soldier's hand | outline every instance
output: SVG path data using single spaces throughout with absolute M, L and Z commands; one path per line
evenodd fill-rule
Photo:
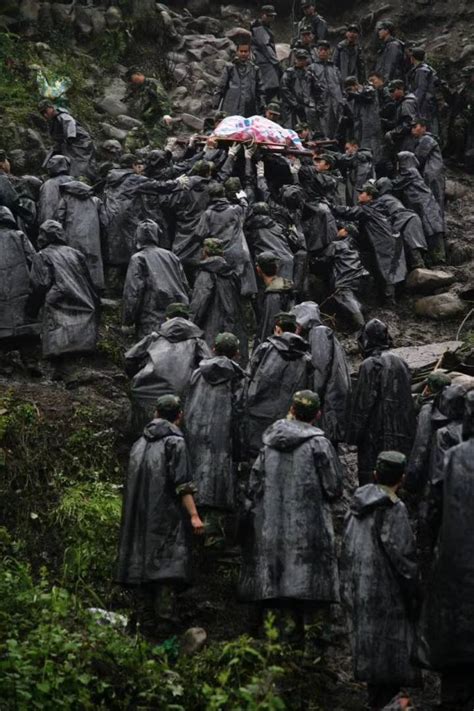
M 193 529 L 193 533 L 196 535 L 202 535 L 204 532 L 204 525 L 198 514 L 196 513 L 191 516 L 191 525 Z
M 230 157 L 235 158 L 239 152 L 241 148 L 241 144 L 234 142 L 229 149 L 228 154 Z
M 265 168 L 264 163 L 263 161 L 259 161 L 256 167 L 257 177 L 264 177 L 265 173 Z
M 190 180 L 189 176 L 185 175 L 182 175 L 178 177 L 176 182 L 180 185 L 180 187 L 184 188 L 188 185 Z
M 299 159 L 298 158 L 294 158 L 291 162 L 290 167 L 290 171 L 292 175 L 298 175 L 298 173 L 301 168 L 301 163 Z
M 257 145 L 253 145 L 251 146 L 245 146 L 244 149 L 244 155 L 246 160 L 251 160 L 255 154 L 257 149 Z

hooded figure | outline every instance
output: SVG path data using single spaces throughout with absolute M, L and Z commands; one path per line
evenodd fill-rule
M 49 177 L 43 184 L 40 189 L 38 209 L 38 223 L 41 224 L 47 220 L 56 220 L 59 204 L 61 197 L 59 189 L 61 185 L 75 179 L 69 174 L 71 162 L 68 157 L 61 155 L 55 155 L 49 159 L 46 167 L 48 172 Z
M 204 332 L 204 337 L 208 345 L 212 347 L 218 334 L 224 332 L 231 332 L 239 338 L 242 363 L 246 366 L 248 359 L 248 337 L 246 333 L 240 300 L 240 281 L 234 270 L 222 255 L 218 256 L 208 256 L 200 262 L 196 276 L 190 308 L 192 319 Z
M 101 247 L 101 229 L 104 225 L 105 217 L 101 200 L 94 196 L 93 188 L 79 181 L 64 182 L 59 188 L 61 199 L 57 212 L 58 221 L 63 225 L 67 244 L 83 253 L 86 260 L 94 287 L 99 291 L 105 288 Z
M 238 587 L 239 596 L 244 600 L 271 603 L 336 603 L 340 600 L 335 537 L 332 520 L 331 503 L 342 494 L 342 469 L 334 449 L 321 430 L 312 424 L 292 418 L 278 420 L 267 429 L 263 436 L 263 446 L 251 472 L 245 504 L 245 523 L 242 567 Z
M 337 136 L 344 109 L 345 101 L 341 74 L 337 66 L 329 59 L 325 60 L 319 59 L 311 64 L 309 70 L 315 85 L 320 87 L 320 96 L 318 104 L 321 112 L 319 116 L 319 121 L 323 135 L 326 139 L 335 139 Z
M 241 413 L 242 390 L 245 373 L 234 361 L 222 354 L 200 362 L 198 369 L 193 374 L 185 404 L 184 415 L 186 438 L 191 457 L 193 476 L 197 489 L 197 505 L 229 511 L 234 510 L 236 505 L 237 474 L 236 466 L 239 456 L 239 429 Z
M 419 163 L 415 155 L 408 151 L 398 152 L 399 175 L 394 182 L 394 190 L 399 193 L 405 206 L 418 214 L 422 222 L 424 231 L 430 250 L 436 253 L 444 254 L 444 222 L 441 210 L 431 190 L 424 181 L 419 171 Z
M 417 139 L 413 151 L 419 163 L 419 170 L 426 184 L 431 190 L 440 208 L 442 216 L 444 217 L 445 193 L 446 188 L 445 167 L 443 158 L 438 140 L 429 133 L 426 134 Z
M 300 334 L 309 342 L 314 371 L 312 388 L 319 396 L 321 404 L 322 417 L 319 424 L 325 435 L 333 444 L 346 440 L 347 431 L 351 400 L 351 385 L 349 369 L 345 353 L 333 330 L 321 324 L 320 310 L 316 303 L 308 301 L 297 305 L 293 308 L 291 313 L 295 314 Z
M 423 492 L 426 485 L 430 480 L 430 462 L 433 443 L 437 430 L 446 426 L 449 421 L 450 404 L 451 396 L 445 397 L 445 391 L 450 389 L 445 383 L 439 390 L 433 398 L 422 406 L 417 418 L 416 432 L 412 450 L 408 462 L 405 480 L 405 489 L 415 493 Z
M 373 156 L 371 150 L 359 148 L 356 152 L 351 155 L 347 154 L 337 156 L 337 165 L 341 170 L 345 179 L 346 195 L 346 205 L 355 207 L 358 203 L 358 190 L 362 188 L 368 181 L 374 178 L 375 174 Z
M 115 580 L 122 585 L 140 585 L 154 583 L 177 583 L 183 586 L 191 582 L 191 550 L 190 529 L 181 499 L 183 495 L 195 492 L 184 436 L 179 427 L 164 419 L 158 418 L 149 423 L 131 449 L 124 500 L 120 538 Z
M 247 395 L 247 418 L 248 436 L 247 440 L 250 457 L 256 456 L 262 444 L 262 436 L 267 427 L 279 418 L 285 416 L 289 409 L 294 392 L 309 387 L 312 379 L 312 366 L 308 343 L 304 339 L 292 332 L 285 331 L 278 335 L 272 336 L 259 345 L 253 353 L 249 365 L 250 380 Z
M 389 352 L 392 342 L 386 325 L 377 319 L 373 319 L 366 323 L 359 336 L 359 346 L 364 358 L 359 370 L 357 384 L 354 392 L 352 408 L 349 443 L 358 445 L 358 468 L 360 485 L 371 483 L 378 454 L 383 451 L 392 450 L 400 452 L 408 456 L 411 450 L 416 427 L 416 423 L 411 391 L 411 373 L 405 361 L 398 356 Z
M 160 247 L 160 231 L 158 226 L 153 220 L 144 220 L 138 224 L 135 237 L 137 250 L 129 262 L 123 293 L 123 324 L 129 326 L 135 325 L 137 338 L 142 338 L 158 330 L 164 321 L 167 307 L 172 303 L 189 303 L 189 286 L 179 259 L 169 251 Z
M 416 686 L 420 680 L 420 673 L 410 661 L 415 639 L 414 615 L 417 587 L 416 545 L 406 507 L 390 486 L 376 484 L 368 484 L 356 490 L 347 516 L 340 564 L 341 576 L 341 596 L 348 614 L 351 637 L 354 679 L 368 683 L 369 696 L 387 690 L 384 701 L 369 706 L 374 709 L 381 709 L 402 686 Z
M 134 239 L 139 222 L 146 218 L 143 207 L 143 197 L 138 190 L 150 182 L 146 177 L 135 173 L 132 168 L 112 169 L 107 176 L 103 197 L 107 227 L 106 232 L 106 263 L 115 266 L 127 266 L 134 251 Z
M 294 131 L 300 122 L 308 122 L 314 129 L 317 121 L 316 108 L 321 94 L 321 90 L 308 66 L 293 66 L 286 69 L 282 75 L 280 88 L 282 107 L 282 125 Z M 304 57 L 306 51 L 296 50 L 296 58 Z M 309 54 L 307 54 L 307 62 L 309 62 Z
M 128 373 L 134 375 L 131 382 L 132 424 L 134 431 L 139 430 L 153 415 L 156 399 L 162 395 L 175 394 L 182 398 L 190 382 L 192 374 L 203 359 L 211 356 L 211 351 L 203 339 L 203 331 L 189 320 L 180 316 L 171 318 L 164 323 L 158 332 L 151 333 L 126 352 L 125 356 Z
M 445 456 L 448 450 L 462 442 L 463 426 L 463 420 L 465 408 L 466 395 L 467 391 L 463 385 L 453 385 L 445 388 L 441 396 L 439 407 L 446 420 L 440 427 L 436 429 L 432 438 L 432 445 L 430 451 L 429 474 L 431 483 L 435 485 L 442 481 L 444 474 L 444 470 Z
M 21 335 L 26 335 L 34 332 L 34 325 L 27 326 L 28 319 L 25 312 L 29 291 L 29 270 L 35 254 L 35 250 L 23 232 L 19 231 L 12 213 L 7 207 L 0 206 L 0 339 Z
M 474 667 L 474 519 L 472 515 L 474 508 L 473 468 L 474 456 L 474 391 L 471 390 L 466 396 L 462 443 L 452 448 L 447 452 L 444 464 L 442 481 L 438 484 L 442 500 L 442 513 L 436 554 L 422 614 L 421 629 L 427 660 L 435 670 L 442 671 L 442 698 L 447 702 L 449 693 L 449 708 L 464 709 L 472 708 L 474 697 L 473 673 Z
M 377 90 L 369 84 L 363 86 L 355 91 L 347 91 L 346 96 L 352 122 L 352 133 L 361 148 L 370 150 L 375 164 L 381 160 L 382 152 L 383 135 L 380 117 L 380 110 Z
M 386 83 L 392 80 L 404 78 L 404 56 L 405 58 L 404 44 L 394 36 L 390 36 L 383 43 L 378 50 L 378 54 L 375 66 L 375 71 L 383 75 Z
M 48 220 L 40 226 L 38 244 L 40 251 L 34 256 L 30 277 L 31 292 L 29 299 L 29 309 L 32 315 L 36 315 L 43 304 L 41 341 L 43 356 L 48 357 L 80 352 L 94 352 L 97 343 L 100 301 L 91 279 L 86 260 L 82 253 L 66 244 L 66 240 L 62 226 L 59 222 Z
M 77 178 L 84 176 L 93 180 L 95 176 L 95 151 L 93 142 L 90 135 L 68 111 L 57 107 L 55 111 L 55 116 L 48 120 L 48 129 L 51 137 L 54 143 L 53 149 L 53 153 L 68 157 L 71 161 L 70 168 L 70 172 L 73 177 Z
M 294 259 L 293 252 L 290 246 L 291 243 L 285 230 L 274 218 L 270 213 L 269 206 L 265 203 L 256 203 L 252 208 L 251 213 L 245 223 L 245 232 L 254 263 L 261 252 L 270 252 L 278 257 L 279 263 L 279 276 L 293 281 L 294 263 Z
M 381 214 L 389 217 L 393 231 L 400 234 L 403 241 L 408 267 L 412 269 L 424 266 L 423 254 L 428 248 L 421 220 L 417 213 L 410 209 L 406 208 L 402 202 L 392 194 L 393 184 L 391 180 L 386 177 L 381 177 L 376 184 L 380 196 L 373 203 L 375 208 L 380 210 Z
M 265 100 L 267 103 L 279 92 L 281 71 L 275 45 L 273 33 L 269 27 L 257 19 L 251 24 L 252 44 L 252 48 L 254 61 L 260 71 Z
M 248 207 L 247 200 L 244 193 L 235 205 L 221 194 L 220 187 L 213 186 L 214 195 L 202 215 L 193 238 L 195 243 L 199 246 L 198 238 L 202 240 L 211 237 L 215 237 L 222 241 L 226 261 L 235 271 L 240 278 L 241 290 L 241 295 L 249 296 L 257 292 L 255 273 L 243 227 Z

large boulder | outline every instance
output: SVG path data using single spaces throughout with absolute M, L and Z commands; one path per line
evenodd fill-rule
M 463 301 L 456 294 L 448 293 L 420 298 L 415 303 L 415 313 L 419 316 L 430 318 L 434 320 L 452 319 L 461 316 L 465 311 L 468 305 Z
M 431 270 L 418 268 L 413 270 L 409 275 L 406 282 L 407 287 L 414 291 L 426 294 L 431 294 L 440 289 L 450 286 L 456 280 L 454 276 L 448 272 L 440 270 Z
M 191 14 L 197 17 L 208 14 L 210 9 L 210 0 L 188 0 L 187 4 L 187 8 Z
M 138 119 L 132 117 L 124 114 L 119 114 L 121 115 L 117 115 L 116 121 L 120 129 L 130 130 L 134 128 L 139 128 L 143 126 L 143 122 Z
M 456 200 L 461 198 L 465 196 L 470 188 L 457 181 L 446 179 L 446 185 L 445 189 L 446 197 L 451 200 Z
M 184 124 L 190 128 L 196 131 L 203 131 L 203 121 L 202 119 L 191 114 L 185 113 L 181 113 L 181 119 Z
M 19 14 L 22 20 L 26 22 L 32 23 L 36 23 L 38 21 L 40 9 L 40 4 L 39 0 L 21 0 L 19 7 Z
M 206 643 L 207 639 L 207 632 L 202 628 L 194 627 L 188 629 L 183 635 L 181 639 L 181 650 L 184 655 L 193 655 L 200 651 Z
M 119 141 L 124 141 L 128 134 L 127 130 L 120 129 L 106 122 L 102 122 L 100 125 L 103 135 L 108 138 L 115 139 Z

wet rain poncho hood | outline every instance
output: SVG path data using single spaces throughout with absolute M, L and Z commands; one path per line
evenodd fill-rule
M 400 174 L 405 174 L 411 171 L 416 170 L 418 173 L 420 165 L 418 160 L 412 152 L 408 151 L 402 151 L 397 154 L 398 161 Z
M 181 317 L 175 317 L 165 322 L 160 329 L 159 334 L 172 342 L 178 342 L 194 338 L 203 338 L 203 332 L 200 328 L 190 321 Z
M 378 352 L 391 348 L 392 344 L 392 340 L 389 334 L 387 325 L 377 319 L 372 319 L 365 324 L 358 337 L 358 343 L 361 353 L 366 357 Z
M 135 242 L 137 250 L 143 249 L 145 246 L 150 245 L 160 246 L 160 238 L 162 234 L 161 230 L 156 222 L 150 219 L 146 219 L 138 224 L 135 237 Z
M 59 244 L 66 245 L 66 239 L 62 225 L 58 222 L 54 220 L 47 220 L 41 224 L 39 229 L 38 246 L 41 249 L 51 244 Z
M 232 380 L 238 377 L 240 378 L 243 376 L 243 372 L 239 365 L 226 356 L 217 356 L 202 361 L 199 365 L 200 370 L 203 377 L 206 381 L 212 385 L 218 385 Z
M 262 439 L 264 444 L 283 452 L 292 450 L 299 446 L 304 442 L 315 436 L 324 436 L 323 431 L 313 425 L 290 418 L 283 420 L 279 420 L 269 427 L 265 432 Z
M 5 227 L 10 227 L 17 230 L 17 224 L 12 212 L 9 208 L 0 205 L 0 226 Z
M 65 194 L 64 193 L 72 195 L 78 199 L 88 199 L 94 196 L 94 192 L 92 187 L 80 181 L 72 180 L 72 181 L 64 183 L 58 187 L 61 194 Z
M 155 419 L 145 426 L 143 433 L 143 435 L 147 441 L 159 441 L 165 437 L 172 436 L 182 437 L 183 435 L 180 429 L 174 424 L 164 419 L 158 418 L 160 419 Z
M 358 488 L 354 495 L 350 505 L 350 512 L 358 518 L 363 518 L 371 513 L 377 508 L 383 506 L 390 506 L 398 501 L 397 496 L 386 487 L 379 485 L 368 485 Z
M 70 169 L 71 165 L 71 161 L 68 157 L 58 154 L 50 158 L 46 166 L 49 177 L 56 177 L 59 175 L 65 175 L 69 174 Z
M 297 323 L 305 332 L 313 327 L 321 325 L 321 318 L 319 306 L 314 302 L 307 301 L 299 304 L 292 309 L 292 313 L 296 316 Z

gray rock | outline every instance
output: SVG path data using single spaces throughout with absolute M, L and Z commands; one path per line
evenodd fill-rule
M 207 632 L 202 628 L 198 627 L 189 628 L 182 636 L 181 641 L 181 651 L 186 655 L 193 655 L 200 651 L 206 643 L 207 639 Z
M 36 23 L 38 21 L 40 9 L 40 5 L 39 0 L 21 0 L 19 10 L 19 14 L 22 20 L 32 23 Z
M 221 17 L 227 19 L 234 19 L 238 21 L 242 19 L 242 14 L 239 8 L 233 5 L 222 5 L 220 9 Z
M 128 133 L 127 131 L 118 128 L 106 122 L 102 122 L 100 125 L 103 134 L 109 138 L 115 139 L 119 141 L 123 141 L 127 137 Z
M 76 8 L 75 21 L 75 26 L 78 31 L 85 37 L 89 37 L 92 33 L 93 29 L 91 16 L 89 8 L 78 5 Z
M 454 266 L 459 266 L 467 263 L 474 259 L 474 245 L 468 244 L 464 242 L 454 241 L 456 242 L 448 242 L 447 247 L 449 263 Z
M 456 200 L 461 198 L 465 196 L 468 191 L 468 187 L 457 181 L 447 179 L 446 182 L 446 197 L 451 200 Z
M 474 44 L 467 44 L 463 49 L 460 56 L 460 60 L 464 60 L 473 55 L 474 53 Z
M 135 127 L 140 128 L 143 124 L 143 122 L 137 119 L 132 117 L 125 114 L 121 114 L 117 116 L 116 120 L 119 127 L 126 130 L 130 130 Z
M 27 161 L 26 156 L 26 152 L 21 149 L 14 149 L 9 151 L 9 158 L 13 171 L 16 173 L 22 172 L 25 169 Z
M 106 17 L 105 13 L 98 8 L 90 8 L 90 16 L 92 25 L 93 35 L 97 36 L 105 30 L 106 26 Z M 108 9 L 113 9 L 112 7 Z
M 74 24 L 75 18 L 75 5 L 65 5 L 58 3 L 52 3 L 51 8 L 52 18 L 54 22 L 59 28 L 70 27 Z
M 121 25 L 123 21 L 123 17 L 120 8 L 114 6 L 110 6 L 106 11 L 104 16 L 106 24 L 109 29 L 118 29 Z
M 227 39 L 233 40 L 242 37 L 247 37 L 251 41 L 251 33 L 248 29 L 241 27 L 234 27 L 227 31 L 225 35 Z
M 172 51 L 173 52 L 169 52 L 167 56 L 169 61 L 172 62 L 177 65 L 180 64 L 185 64 L 187 60 L 185 54 L 183 54 Z
M 26 148 L 36 150 L 45 150 L 43 140 L 41 134 L 37 131 L 31 128 L 27 128 L 22 132 L 22 136 L 23 142 Z
M 291 48 L 290 44 L 282 43 L 278 43 L 276 46 L 276 51 L 279 62 L 283 62 L 289 59 L 291 52 Z
M 119 99 L 113 96 L 106 96 L 94 102 L 96 109 L 111 116 L 116 116 L 123 115 L 127 112 L 128 108 L 126 104 Z
M 173 72 L 173 76 L 175 80 L 179 83 L 184 80 L 187 76 L 188 72 L 185 64 L 181 64 L 174 67 Z
M 181 113 L 181 119 L 184 124 L 190 128 L 197 131 L 202 131 L 203 127 L 203 120 L 191 114 L 187 113 Z M 200 107 L 200 102 L 198 102 L 198 103 Z
M 451 293 L 439 294 L 441 295 L 428 296 L 418 299 L 415 303 L 415 314 L 436 320 L 451 319 L 462 315 L 467 308 L 467 304 L 459 298 L 456 294 Z
M 206 16 L 199 16 L 194 22 L 189 24 L 188 27 L 192 29 L 196 28 L 196 31 L 202 32 L 218 36 L 222 34 L 223 28 L 222 23 L 218 20 L 214 18 Z
M 208 14 L 210 9 L 210 0 L 188 0 L 187 4 L 187 8 L 191 14 L 197 17 Z
M 188 92 L 188 90 L 186 86 L 181 85 L 176 88 L 172 93 L 172 98 L 175 99 L 182 99 L 187 96 Z
M 454 276 L 448 272 L 440 270 L 419 269 L 412 270 L 408 276 L 406 283 L 407 287 L 414 291 L 426 294 L 432 294 L 438 290 L 449 286 L 455 282 L 456 280 Z

